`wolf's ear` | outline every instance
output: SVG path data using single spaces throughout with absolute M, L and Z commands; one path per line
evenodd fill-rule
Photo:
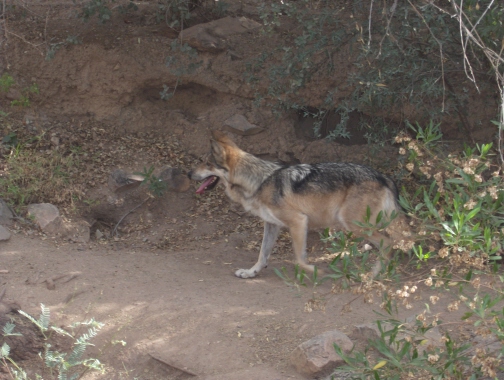
M 212 139 L 219 143 L 224 145 L 228 145 L 233 147 L 237 147 L 235 143 L 224 133 L 221 131 L 217 130 L 213 130 L 212 133 Z
M 212 139 L 211 142 L 211 149 L 213 158 L 215 159 L 218 164 L 222 165 L 223 164 L 221 163 L 226 161 L 226 150 L 224 146 L 218 141 Z

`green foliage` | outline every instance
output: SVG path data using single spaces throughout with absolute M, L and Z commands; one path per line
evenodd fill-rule
M 166 57 L 165 64 L 173 75 L 177 76 L 177 81 L 172 90 L 168 85 L 163 85 L 163 89 L 160 93 L 160 98 L 165 101 L 174 96 L 181 77 L 185 75 L 191 75 L 201 66 L 203 62 L 200 58 L 197 50 L 193 48 L 186 43 L 182 44 L 177 40 L 171 42 L 171 54 Z
M 466 146 L 463 153 L 446 155 L 442 144 L 440 130 L 432 124 L 423 129 L 419 126 L 410 128 L 416 135 L 414 140 L 403 134 L 395 139 L 405 146 L 399 150 L 403 157 L 403 164 L 412 180 L 420 180 L 422 184 L 417 187 L 413 195 L 403 194 L 399 201 L 406 211 L 418 221 L 421 235 L 431 247 L 435 246 L 430 240 L 440 240 L 444 246 L 437 251 L 441 259 L 449 256 L 452 263 L 465 263 L 480 268 L 489 260 L 498 260 L 501 249 L 501 227 L 504 222 L 504 183 L 491 143 L 479 145 L 473 148 Z M 415 252 L 419 258 L 426 259 L 434 256 L 430 249 L 417 246 Z
M 51 345 L 47 343 L 44 358 L 47 367 L 55 369 L 58 374 L 58 380 L 72 380 L 80 378 L 82 374 L 79 370 L 81 366 L 85 368 L 85 371 L 90 370 L 103 371 L 103 364 L 97 359 L 82 359 L 88 345 L 92 345 L 89 341 L 96 336 L 104 324 L 91 319 L 91 320 L 74 324 L 69 327 L 73 330 L 77 327 L 83 327 L 88 328 L 86 332 L 77 337 L 60 328 L 52 327 L 58 334 L 68 336 L 74 339 L 73 349 L 68 354 L 50 350 Z
M 11 106 L 14 107 L 18 106 L 23 107 L 29 107 L 31 104 L 30 98 L 34 95 L 39 94 L 39 89 L 38 84 L 34 83 L 28 87 L 23 89 L 19 98 L 11 101 Z M 15 85 L 15 79 L 7 73 L 4 73 L 0 79 L 0 92 L 8 92 L 11 87 Z M 0 117 L 6 117 L 8 114 L 4 111 L 0 111 Z
M 163 0 L 158 3 L 158 12 L 157 17 L 158 21 L 162 20 L 171 28 L 179 30 L 183 30 L 185 24 L 191 17 L 191 11 L 202 1 L 198 0 Z
M 257 91 L 256 102 L 278 109 L 295 109 L 304 113 L 310 101 L 303 99 L 304 89 L 319 85 L 321 78 L 331 77 L 339 68 L 337 62 L 344 52 L 354 64 L 348 76 L 348 83 L 344 90 L 327 87 L 327 94 L 319 94 L 321 101 L 310 105 L 321 110 L 321 121 L 327 111 L 333 111 L 342 116 L 329 138 L 345 136 L 349 112 L 355 111 L 369 116 L 361 121 L 361 128 L 369 141 L 384 142 L 396 126 L 390 125 L 390 120 L 404 121 L 404 111 L 425 120 L 432 120 L 436 125 L 446 113 L 458 116 L 462 126 L 468 128 L 465 118 L 468 90 L 460 79 L 459 70 L 465 53 L 476 57 L 475 63 L 482 73 L 489 68 L 482 63 L 483 52 L 479 48 L 462 50 L 460 26 L 449 3 L 420 5 L 410 2 L 385 1 L 379 5 L 373 2 L 347 7 L 331 1 L 303 1 L 261 2 L 259 10 L 265 33 L 277 32 L 278 26 L 290 30 L 283 38 L 282 45 L 270 53 L 264 53 L 247 63 L 246 80 L 252 85 L 267 85 L 266 91 Z M 495 1 L 487 12 L 490 0 L 480 1 L 472 0 L 464 3 L 464 10 L 470 23 L 485 42 L 497 52 L 501 51 L 503 35 L 504 6 Z
M 330 279 L 334 281 L 340 281 L 342 289 L 347 289 L 354 284 L 360 282 L 362 279 L 361 275 L 371 270 L 371 264 L 369 261 L 369 251 L 363 251 L 359 250 L 358 245 L 362 240 L 362 238 L 354 238 L 351 233 L 346 233 L 342 231 L 331 232 L 327 228 L 322 235 L 322 240 L 330 245 L 328 251 L 335 255 L 329 265 L 330 273 L 323 277 L 326 279 Z
M 15 147 L 17 144 L 18 146 L 18 141 L 17 134 L 13 132 L 10 132 L 2 138 L 2 144 L 3 144 L 9 147 Z
M 158 3 L 158 9 L 156 15 L 157 22 L 165 22 L 167 26 L 178 31 L 182 31 L 186 26 L 189 21 L 193 18 L 195 14 L 203 15 L 207 18 L 215 17 L 219 18 L 224 16 L 229 6 L 225 1 L 201 0 L 160 0 Z
M 27 318 L 34 324 L 37 326 L 44 337 L 44 339 L 47 339 L 46 331 L 47 332 L 49 328 L 50 318 L 50 310 L 47 308 L 42 304 L 41 305 L 41 313 L 38 319 L 36 319 L 28 314 L 21 310 L 19 310 L 19 313 Z
M 167 186 L 164 181 L 153 174 L 154 170 L 154 166 L 152 166 L 148 169 L 144 167 L 143 173 L 136 173 L 144 177 L 144 180 L 142 181 L 142 185 L 148 185 L 148 189 L 156 196 L 162 196 L 166 190 Z
M 17 99 L 11 101 L 11 106 L 14 107 L 19 106 L 24 108 L 25 107 L 30 107 L 31 103 L 30 98 L 34 95 L 40 94 L 38 84 L 34 83 L 28 87 L 23 89 L 22 92 L 21 96 Z
M 117 6 L 112 6 L 112 4 L 116 3 L 116 0 L 89 0 L 83 7 L 80 16 L 84 21 L 87 21 L 91 18 L 96 15 L 98 19 L 102 24 L 110 20 L 112 16 L 112 9 L 116 9 L 121 13 L 126 13 L 132 11 L 136 11 L 138 8 L 134 1 L 125 1 L 126 4 L 121 4 Z
M 81 43 L 77 36 L 68 36 L 65 41 L 56 43 L 49 43 L 49 45 L 45 58 L 48 62 L 49 61 L 53 59 L 57 51 L 62 47 L 70 45 L 77 45 Z
M 187 43 L 181 44 L 178 40 L 174 40 L 171 44 L 170 48 L 173 53 L 166 58 L 165 64 L 170 70 L 173 74 L 179 77 L 192 74 L 202 65 L 203 61 L 199 57 L 197 50 L 191 47 Z
M 446 304 L 449 313 L 462 307 L 466 307 L 468 311 L 463 315 L 458 323 L 451 320 L 446 326 L 463 325 L 477 336 L 492 336 L 496 338 L 491 347 L 486 343 L 475 346 L 466 340 L 453 337 L 446 332 L 442 335 L 438 332 L 431 335 L 430 331 L 434 328 L 447 331 L 438 314 L 431 316 L 428 307 L 422 312 L 404 322 L 392 317 L 397 311 L 396 300 L 389 298 L 390 292 L 384 294 L 384 308 L 391 317 L 380 315 L 380 319 L 376 321 L 376 337 L 369 339 L 363 351 L 357 350 L 348 353 L 343 351 L 337 344 L 334 348 L 347 364 L 336 371 L 351 371 L 355 379 L 402 379 L 407 378 L 444 379 L 468 379 L 497 378 L 497 373 L 504 369 L 500 359 L 504 340 L 504 309 L 501 304 L 504 296 L 500 291 L 480 295 L 481 284 L 478 278 L 472 279 L 470 273 L 464 282 L 473 286 L 477 293 L 469 297 L 464 296 L 462 291 L 458 298 Z M 402 290 L 395 292 L 408 299 L 417 288 L 404 286 Z M 431 296 L 430 300 L 434 304 L 439 301 L 439 296 Z M 433 286 L 433 281 L 424 281 L 428 285 Z M 503 278 L 498 281 L 502 284 Z
M 8 92 L 10 88 L 14 83 L 14 78 L 7 73 L 4 73 L 0 78 L 0 91 L 4 92 Z
M 368 346 L 363 352 L 357 351 L 347 354 L 335 343 L 335 351 L 340 355 L 347 365 L 336 369 L 340 371 L 352 371 L 355 379 L 375 379 L 400 380 L 406 376 L 425 376 L 420 378 L 441 379 L 467 379 L 467 367 L 470 362 L 465 352 L 469 344 L 456 345 L 447 335 L 444 349 L 437 348 L 421 350 L 422 342 L 427 340 L 425 334 L 433 327 L 433 323 L 427 324 L 420 320 L 416 319 L 413 326 L 395 319 L 388 319 L 375 321 L 379 335 L 376 339 L 369 339 Z M 379 357 L 375 354 L 371 355 L 372 351 L 378 353 Z
M 286 285 L 297 287 L 301 286 L 306 287 L 309 281 L 311 283 L 315 286 L 319 283 L 318 272 L 317 266 L 314 268 L 314 272 L 309 276 L 305 271 L 305 270 L 300 268 L 299 265 L 295 265 L 294 270 L 294 276 L 292 279 L 289 275 L 285 267 L 282 267 L 281 270 L 274 268 L 274 272 L 283 280 Z
M 91 345 L 90 340 L 95 337 L 104 325 L 92 319 L 88 321 L 74 323 L 70 327 L 71 332 L 55 326 L 50 326 L 50 311 L 41 303 L 41 313 L 38 320 L 19 309 L 19 313 L 27 318 L 38 327 L 46 341 L 50 338 L 47 334 L 48 331 L 53 331 L 60 335 L 68 337 L 73 340 L 73 346 L 71 352 L 61 352 L 51 350 L 51 344 L 46 342 L 44 346 L 44 351 L 43 358 L 47 367 L 55 371 L 58 380 L 75 380 L 81 378 L 86 371 L 91 370 L 103 372 L 104 368 L 103 364 L 96 358 L 83 359 L 87 347 Z M 13 380 L 19 380 L 28 379 L 26 372 L 22 369 L 9 357 L 10 352 L 10 348 L 5 342 L 0 349 L 0 360 L 3 360 L 3 364 L 7 366 L 6 360 L 16 368 L 8 368 L 9 372 L 15 376 Z M 22 335 L 13 333 L 15 327 L 13 323 L 7 323 L 3 329 L 3 336 L 7 336 Z M 78 336 L 75 331 L 83 328 L 87 330 Z M 36 375 L 37 379 L 41 376 Z

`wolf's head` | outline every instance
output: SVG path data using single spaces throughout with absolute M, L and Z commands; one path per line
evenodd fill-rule
M 196 194 L 202 194 L 204 191 L 213 189 L 222 178 L 228 184 L 241 155 L 246 154 L 228 137 L 223 132 L 217 131 L 212 131 L 211 148 L 211 153 L 209 158 L 204 162 L 188 173 L 190 179 L 203 182 L 200 187 L 196 190 Z

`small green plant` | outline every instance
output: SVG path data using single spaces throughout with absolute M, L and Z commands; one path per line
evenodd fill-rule
M 165 65 L 169 68 L 172 73 L 178 77 L 185 75 L 192 74 L 201 66 L 203 62 L 199 57 L 197 50 L 193 48 L 186 43 L 181 43 L 177 40 L 174 40 L 170 46 L 172 52 L 173 53 L 166 58 Z
M 330 273 L 323 277 L 335 281 L 341 281 L 341 288 L 346 289 L 354 284 L 362 281 L 362 275 L 372 270 L 369 261 L 369 251 L 359 251 L 358 244 L 364 239 L 360 238 L 354 238 L 351 233 L 346 233 L 342 231 L 332 232 L 327 228 L 322 235 L 322 241 L 330 244 L 328 251 L 335 255 L 334 259 L 329 264 Z
M 169 27 L 180 31 L 183 30 L 186 23 L 191 17 L 191 12 L 195 7 L 199 5 L 200 1 L 198 0 L 163 0 L 159 2 L 158 7 L 157 19 L 159 21 L 163 20 L 166 24 Z
M 49 43 L 49 45 L 48 49 L 46 53 L 45 59 L 48 61 L 52 60 L 56 54 L 57 51 L 62 47 L 70 45 L 77 45 L 81 43 L 77 36 L 68 36 L 63 42 L 51 43 Z
M 166 190 L 167 186 L 165 182 L 161 179 L 154 175 L 153 174 L 154 170 L 154 166 L 152 166 L 148 169 L 146 168 L 140 173 L 135 173 L 144 177 L 144 180 L 142 181 L 142 185 L 148 185 L 148 189 L 156 196 L 162 196 Z
M 47 367 L 57 370 L 58 375 L 58 379 L 66 379 L 71 380 L 81 378 L 84 372 L 89 370 L 104 371 L 104 365 L 97 359 L 91 358 L 87 359 L 83 359 L 86 348 L 91 345 L 90 340 L 95 337 L 105 324 L 98 322 L 93 319 L 87 321 L 74 323 L 70 327 L 72 334 L 60 328 L 52 327 L 58 334 L 67 336 L 74 339 L 73 348 L 71 352 L 65 353 L 50 350 L 51 345 L 46 343 L 46 348 L 44 358 Z M 75 332 L 76 328 L 83 328 L 88 329 L 77 338 Z M 84 366 L 84 370 L 80 369 Z
M 39 354 L 48 368 L 55 372 L 59 380 L 75 380 L 81 378 L 87 371 L 92 370 L 103 372 L 105 367 L 99 360 L 94 358 L 84 359 L 83 357 L 88 346 L 91 346 L 90 340 L 95 337 L 104 325 L 92 319 L 88 321 L 75 323 L 69 326 L 70 332 L 61 328 L 50 325 L 50 311 L 41 303 L 41 313 L 38 319 L 35 318 L 20 310 L 19 313 L 30 320 L 34 324 L 38 327 L 43 336 L 46 341 L 44 345 L 44 352 Z M 6 368 L 9 362 L 15 368 L 8 368 L 8 372 L 12 374 L 14 380 L 28 379 L 26 372 L 16 363 L 9 356 L 10 352 L 10 348 L 5 342 L 0 349 L 0 360 Z M 51 345 L 48 341 L 51 337 L 49 332 L 54 332 L 60 335 L 65 336 L 73 340 L 72 348 L 70 352 L 61 352 L 51 350 Z M 17 336 L 22 335 L 13 332 L 15 325 L 9 322 L 3 327 L 2 336 Z M 83 328 L 87 330 L 83 333 L 78 333 L 75 331 Z M 38 374 L 36 378 L 41 378 Z
M 313 272 L 310 277 L 305 271 L 305 270 L 300 268 L 299 265 L 295 265 L 294 270 L 294 276 L 292 279 L 289 275 L 285 267 L 282 267 L 280 270 L 274 267 L 274 271 L 287 285 L 297 287 L 301 286 L 306 287 L 308 282 L 312 283 L 314 287 L 319 283 L 318 272 L 317 266 L 315 267 Z
M 2 144 L 3 144 L 9 147 L 13 147 L 19 144 L 17 136 L 18 135 L 14 132 L 10 132 L 2 138 Z
M 163 89 L 159 94 L 161 99 L 165 101 L 169 100 L 170 98 L 174 96 L 176 90 L 177 84 L 172 91 L 169 86 L 165 85 L 163 85 Z
M 89 0 L 83 7 L 80 16 L 84 21 L 87 21 L 96 15 L 98 19 L 101 23 L 105 23 L 111 19 L 112 15 L 112 10 L 117 8 L 120 13 L 126 13 L 132 11 L 136 11 L 139 7 L 132 1 L 127 1 L 126 5 L 122 4 L 111 8 L 111 4 L 116 2 L 116 0 Z
M 310 275 L 305 272 L 305 270 L 300 268 L 299 265 L 295 265 L 294 270 L 294 276 L 292 277 L 289 275 L 285 267 L 281 267 L 281 269 L 274 268 L 275 274 L 283 280 L 286 285 L 299 291 L 301 287 L 308 287 L 311 283 L 312 291 L 312 297 L 305 303 L 304 310 L 307 312 L 312 312 L 316 310 L 324 311 L 326 306 L 327 300 L 331 293 L 331 292 L 324 294 L 320 294 L 315 290 L 326 278 L 324 277 L 320 278 L 318 269 L 315 265 L 313 273 Z
M 168 100 L 175 95 L 177 87 L 182 76 L 194 73 L 198 68 L 202 65 L 203 61 L 199 59 L 199 55 L 196 49 L 193 48 L 186 43 L 182 44 L 177 40 L 174 40 L 171 44 L 171 49 L 172 53 L 165 59 L 165 64 L 173 74 L 178 78 L 172 90 L 168 85 L 163 85 L 163 90 L 159 93 L 162 100 Z
M 0 91 L 4 92 L 8 92 L 10 88 L 14 83 L 14 78 L 7 73 L 4 73 L 0 78 Z
M 25 107 L 30 107 L 31 103 L 30 98 L 35 94 L 39 94 L 39 88 L 37 84 L 33 83 L 30 87 L 23 89 L 22 93 L 19 99 L 16 99 L 10 102 L 12 107 L 19 106 L 24 108 Z
M 50 310 L 47 308 L 42 304 L 41 305 L 41 313 L 38 319 L 33 318 L 33 317 L 21 310 L 18 313 L 22 315 L 29 319 L 32 323 L 38 327 L 44 338 L 44 339 L 48 339 L 46 334 L 49 328 L 50 318 Z

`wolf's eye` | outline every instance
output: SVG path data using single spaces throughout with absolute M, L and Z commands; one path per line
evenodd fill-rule
M 214 165 L 218 168 L 222 170 L 227 172 L 229 170 L 224 167 L 215 162 L 214 161 Z

